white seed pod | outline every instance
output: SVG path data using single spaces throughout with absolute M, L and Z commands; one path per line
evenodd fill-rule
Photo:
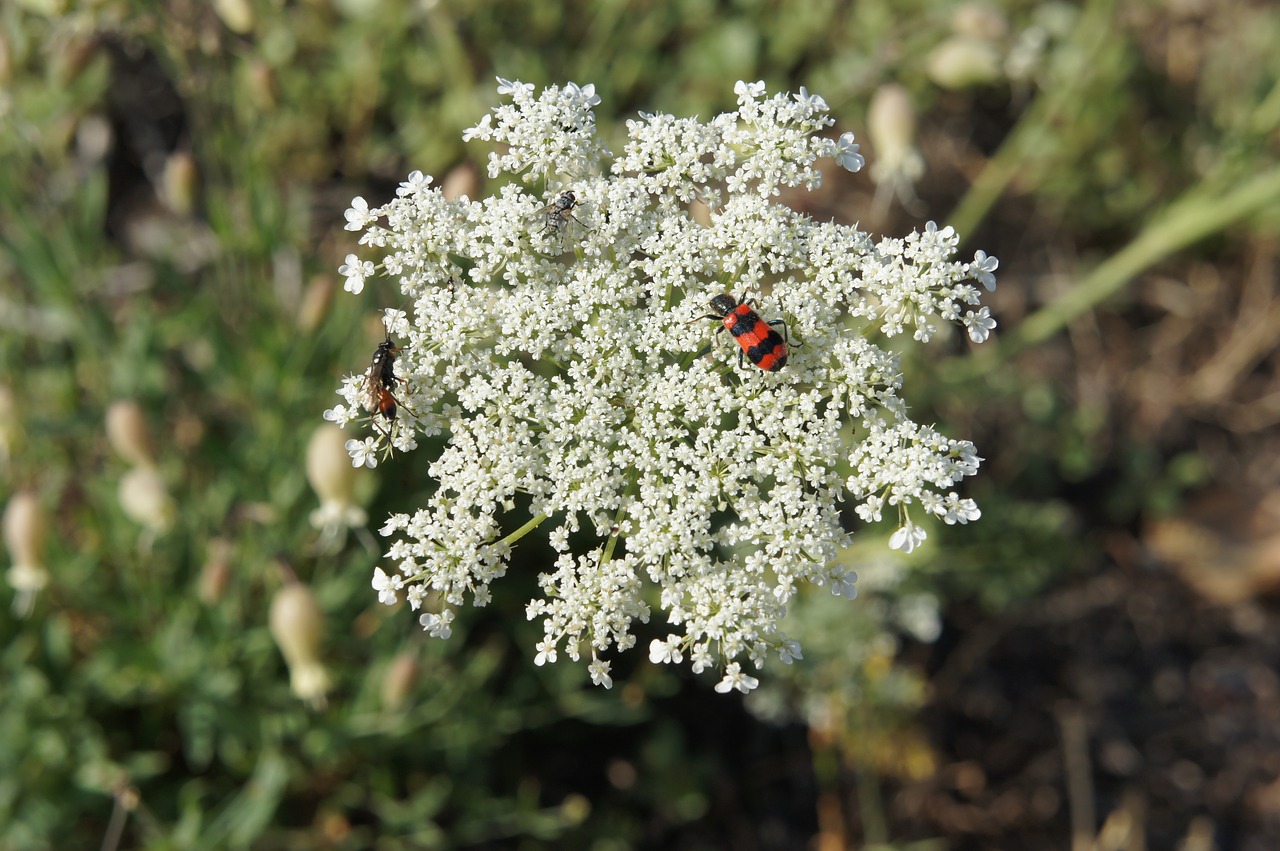
M 136 402 L 129 400 L 120 400 L 111 404 L 107 411 L 106 426 L 108 439 L 115 451 L 129 463 L 139 466 L 155 466 L 154 454 L 144 412 Z
M 171 528 L 176 516 L 176 507 L 159 472 L 153 467 L 146 466 L 132 468 L 121 478 L 118 489 L 118 498 L 125 515 L 154 533 L 162 533 Z
M 318 708 L 325 704 L 325 697 L 330 687 L 329 675 L 318 654 L 323 641 L 325 630 L 324 616 L 308 586 L 292 581 L 278 591 L 272 601 L 269 612 L 269 628 L 289 667 L 291 688 L 295 695 Z
M 47 535 L 47 518 L 34 494 L 23 492 L 13 496 L 6 507 L 3 518 L 4 539 L 12 560 L 12 564 L 6 574 L 7 583 L 15 590 L 14 611 L 23 616 L 29 613 L 36 594 L 47 585 L 49 576 L 44 564 L 44 548 Z

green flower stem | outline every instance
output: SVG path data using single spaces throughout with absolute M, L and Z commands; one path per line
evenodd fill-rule
M 508 545 L 513 545 L 530 532 L 537 528 L 541 523 L 548 519 L 548 515 L 544 513 L 536 516 L 532 518 L 522 526 L 501 540 L 500 543 Z
M 620 535 L 610 535 L 605 547 L 601 560 L 601 564 L 610 561 L 616 548 Z M 621 515 L 620 511 L 619 520 Z
M 605 546 L 605 548 L 602 558 L 602 562 L 610 561 L 620 538 L 621 538 L 621 533 L 611 535 Z M 627 491 L 625 496 L 630 497 L 634 495 L 636 489 L 637 477 L 633 471 L 629 481 Z M 620 506 L 615 514 L 615 525 L 621 524 L 626 517 L 627 511 L 625 507 Z

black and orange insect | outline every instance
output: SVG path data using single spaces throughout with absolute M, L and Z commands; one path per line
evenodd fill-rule
M 567 225 L 571 219 L 584 227 L 581 221 L 574 216 L 572 211 L 581 204 L 573 191 L 565 191 L 553 202 L 537 211 L 537 215 L 544 216 L 544 231 L 561 232 Z
M 388 331 L 385 341 L 379 344 L 366 374 L 363 401 L 365 407 L 373 414 L 380 414 L 389 422 L 395 420 L 399 404 L 393 392 L 401 381 L 395 374 L 394 363 L 400 349 L 391 339 Z
M 739 355 L 740 368 L 744 354 L 756 366 L 763 370 L 771 372 L 780 370 L 787 363 L 789 342 L 787 338 L 787 326 L 783 320 L 763 321 L 747 301 L 735 299 L 731 294 L 722 294 L 713 298 L 710 303 L 714 313 L 696 318 L 690 322 L 706 319 L 721 320 L 722 326 L 717 332 L 727 328 L 741 348 Z M 781 336 L 772 326 L 782 325 L 783 332 Z

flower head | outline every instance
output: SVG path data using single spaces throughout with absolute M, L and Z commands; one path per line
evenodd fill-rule
M 396 279 L 414 317 L 387 315 L 388 330 L 400 339 L 398 400 L 415 412 L 391 433 L 346 442 L 354 464 L 372 466 L 386 441 L 409 452 L 414 434 L 446 435 L 445 449 L 426 468 L 439 487 L 419 509 L 390 517 L 381 533 L 395 539 L 373 583 L 381 599 L 402 589 L 414 610 L 431 599 L 419 622 L 433 634 L 446 635 L 456 607 L 489 601 L 489 584 L 505 575 L 515 543 L 543 527 L 557 556 L 539 577 L 541 591 L 525 609 L 543 628 L 534 663 L 587 657 L 593 682 L 611 685 L 605 652 L 633 647 L 655 600 L 672 633 L 649 644 L 650 660 L 724 672 L 718 691 L 748 691 L 758 683 L 734 660 L 801 659 L 801 647 L 777 628 L 800 584 L 816 582 L 852 599 L 855 576 L 834 558 L 849 537 L 840 520 L 845 506 L 874 521 L 887 504 L 905 516 L 913 504 L 954 524 L 976 518 L 976 508 L 947 490 L 978 468 L 974 447 L 909 420 L 897 355 L 885 344 L 902 334 L 927 342 L 944 322 L 979 327 L 986 319 L 966 320 L 982 291 L 973 278 L 989 267 L 955 261 L 956 232 L 933 225 L 900 239 L 875 239 L 851 226 L 816 221 L 771 201 L 784 187 L 817 186 L 823 157 L 852 169 L 863 165 L 851 136 L 822 136 L 833 123 L 824 100 L 810 93 L 768 96 L 762 82 L 736 86 L 738 109 L 706 121 L 648 114 L 627 123 L 629 140 L 615 159 L 597 138 L 591 108 L 599 100 L 591 86 L 534 87 L 504 80 L 499 91 L 511 98 L 468 131 L 466 138 L 499 144 L 488 163 L 491 177 L 517 176 L 488 198 L 447 200 L 440 189 L 413 175 L 387 204 L 371 211 L 361 243 L 379 250 L 381 271 Z M 786 332 L 787 365 L 767 374 L 707 315 L 711 299 L 725 294 L 753 309 L 752 333 Z M 355 420 L 362 377 L 353 375 L 338 389 L 345 401 L 324 416 L 342 426 Z M 693 219 L 687 207 L 696 198 L 711 208 L 709 225 Z M 532 519 L 509 517 L 519 494 L 531 505 Z

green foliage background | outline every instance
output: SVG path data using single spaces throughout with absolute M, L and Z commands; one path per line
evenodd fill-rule
M 1034 354 L 1079 316 L 1125 296 L 1134 276 L 1192 246 L 1220 257 L 1280 224 L 1277 130 L 1280 125 L 1280 22 L 1266 4 L 1237 3 L 1201 41 L 1200 74 L 1186 80 L 1145 52 L 1147 27 L 1179 23 L 1145 4 L 1020 2 L 963 7 L 942 0 L 520 3 L 503 0 L 398 0 L 165 2 L 25 0 L 0 7 L 0 380 L 15 402 L 0 459 L 0 501 L 34 491 L 50 517 L 49 582 L 29 618 L 0 613 L 0 849 L 95 847 L 127 817 L 121 848 L 726 848 L 746 834 L 765 847 L 793 847 L 819 829 L 812 802 L 841 789 L 838 766 L 901 776 L 927 771 L 932 759 L 912 719 L 928 693 L 924 672 L 897 655 L 913 628 L 907 613 L 975 599 L 992 612 L 1017 603 L 1097 552 L 1091 528 L 1169 509 L 1206 475 L 1204 462 L 1157 446 L 1144 456 L 1106 437 L 1106 410 L 1078 407 Z M 999 450 L 972 490 L 986 516 L 977 526 L 936 531 L 923 558 L 882 571 L 864 599 L 833 614 L 826 599 L 799 604 L 795 616 L 807 663 L 766 673 L 756 712 L 791 726 L 771 733 L 703 683 L 626 659 L 611 692 L 592 688 L 579 667 L 535 668 L 523 607 L 542 553 L 525 546 L 529 577 L 500 585 L 492 608 L 466 616 L 448 642 L 425 640 L 407 612 L 380 607 L 368 584 L 378 551 L 359 536 L 327 553 L 307 518 L 317 504 L 304 475 L 305 446 L 340 377 L 363 367 L 378 332 L 340 293 L 335 268 L 355 246 L 340 213 L 356 193 L 377 201 L 412 168 L 441 176 L 484 155 L 461 147 L 461 132 L 495 103 L 494 75 L 536 83 L 594 82 L 605 128 L 642 109 L 707 116 L 732 107 L 733 81 L 765 79 L 771 90 L 809 88 L 861 139 L 870 96 L 890 80 L 907 86 L 933 140 L 930 181 L 917 187 L 933 217 L 1002 259 L 998 342 L 981 356 L 911 361 L 922 406 L 951 432 Z M 312 711 L 293 696 L 265 617 L 285 563 L 314 590 L 329 623 L 324 655 L 336 682 L 327 708 Z M 173 529 L 151 536 L 122 514 L 115 490 L 126 467 L 105 442 L 104 411 L 118 399 L 135 399 L 147 411 L 162 473 L 179 508 Z M 427 487 L 422 454 L 381 466 L 362 485 L 374 530 L 387 512 L 416 504 Z M 1003 59 L 1035 43 L 1028 66 L 956 86 L 931 64 L 943 44 L 973 38 Z M 815 200 L 815 212 L 855 222 L 870 204 L 863 174 Z M 417 661 L 417 682 L 403 707 L 383 701 L 383 678 L 400 653 Z M 198 593 L 215 541 L 229 541 L 230 580 L 215 601 Z M 1071 245 L 1066 287 L 1036 291 L 1048 242 Z M 773 843 L 754 804 L 781 786 L 790 790 Z M 1117 481 L 1104 505 L 1082 503 L 1072 487 L 1104 474 Z M 746 753 L 764 740 L 791 754 L 785 764 Z M 884 559 L 876 544 L 849 554 L 862 570 Z M 886 233 L 923 225 L 898 213 Z M 874 840 L 877 820 L 865 811 L 859 821 Z

